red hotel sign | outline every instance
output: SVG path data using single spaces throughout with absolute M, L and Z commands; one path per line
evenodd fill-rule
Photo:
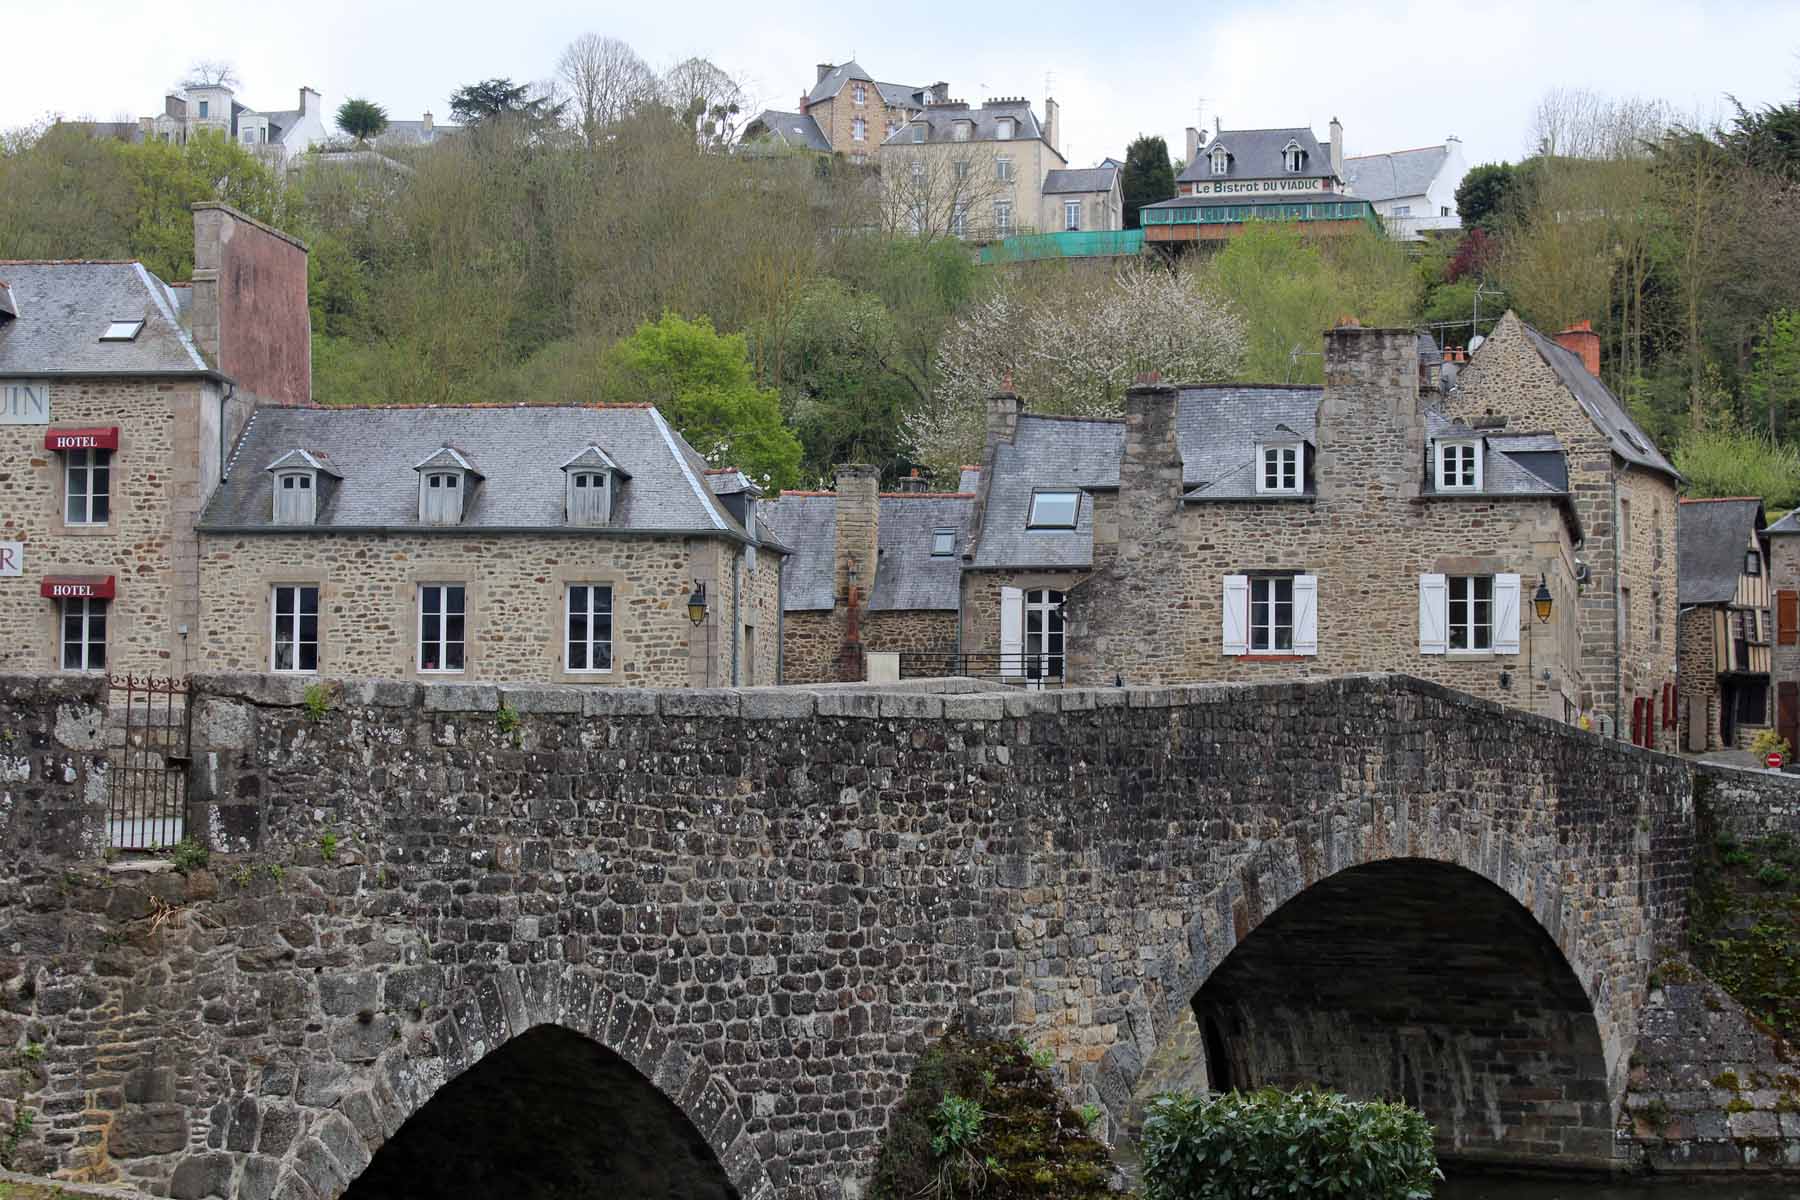
M 93 449 L 117 450 L 119 443 L 119 427 L 104 428 L 54 429 L 46 433 L 45 448 L 54 451 Z
M 116 590 L 115 576 L 48 576 L 43 578 L 40 589 L 42 597 L 61 599 L 65 598 L 114 599 Z

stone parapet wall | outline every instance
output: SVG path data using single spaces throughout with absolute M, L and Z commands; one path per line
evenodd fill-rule
M 1700 762 L 1694 766 L 1695 776 L 1694 792 L 1707 820 L 1716 830 L 1728 833 L 1740 841 L 1753 841 L 1784 833 L 1800 839 L 1800 774 L 1770 772 Z
M 336 680 L 311 704 L 300 679 L 241 675 L 197 679 L 193 822 L 216 848 L 210 867 L 179 875 L 114 876 L 45 816 L 18 819 L 0 885 L 8 1034 L 43 1044 L 42 1067 L 0 1100 L 42 1115 L 21 1150 L 34 1165 L 186 1195 L 335 1197 L 438 1088 L 526 1030 L 552 1023 L 602 1043 L 652 1082 L 686 1115 L 744 1196 L 840 1200 L 866 1170 L 916 1052 L 956 1015 L 1050 1051 L 1075 1099 L 1097 1101 L 1116 1123 L 1158 1047 L 1192 1020 L 1188 1000 L 1266 918 L 1317 881 L 1366 864 L 1426 858 L 1481 878 L 1532 913 L 1590 1005 L 1599 1058 L 1578 1068 L 1618 1104 L 1655 946 L 1682 937 L 1692 844 L 1687 765 L 1403 677 L 1365 676 L 1302 684 L 979 693 L 959 685 L 673 691 Z M 59 731 L 57 709 L 94 703 L 6 681 L 0 715 L 46 744 L 26 779 L 40 812 L 84 804 L 81 721 Z M 1483 1069 L 1460 1102 L 1486 1104 L 1499 1079 Z M 1526 1158 L 1556 1154 L 1555 1131 L 1512 1152 Z

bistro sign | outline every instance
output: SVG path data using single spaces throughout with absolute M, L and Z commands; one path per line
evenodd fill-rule
M 1200 182 L 1193 184 L 1193 195 L 1290 193 L 1329 190 L 1327 180 L 1323 178 L 1301 178 L 1297 179 L 1277 179 Z
M 48 424 L 50 419 L 50 384 L 48 380 L 13 380 L 0 380 L 0 425 L 35 425 Z

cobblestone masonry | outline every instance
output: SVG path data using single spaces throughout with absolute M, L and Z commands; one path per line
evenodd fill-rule
M 1077 1099 L 1097 1099 L 1117 1121 L 1159 1044 L 1191 1027 L 1190 1000 L 1263 919 L 1316 882 L 1368 863 L 1428 858 L 1479 876 L 1529 909 L 1579 985 L 1613 1105 L 1622 1094 L 1655 942 L 1680 938 L 1692 845 L 1687 765 L 1398 676 L 1305 683 L 1006 694 L 859 690 L 667 691 L 360 682 L 335 684 L 328 712 L 308 714 L 299 679 L 249 676 L 198 680 L 194 820 L 221 853 L 187 877 L 116 875 L 99 863 L 99 687 L 65 680 L 0 679 L 0 819 L 8 852 L 0 894 L 0 1045 L 43 1047 L 25 1071 L 0 1072 L 0 1121 L 20 1105 L 40 1115 L 19 1151 L 27 1165 L 189 1196 L 338 1197 L 406 1118 L 469 1066 L 529 1028 L 555 1024 L 598 1041 L 655 1083 L 693 1123 L 745 1197 L 853 1196 L 916 1051 L 956 1013 L 1052 1051 Z M 503 699 L 522 716 L 515 728 L 495 716 Z

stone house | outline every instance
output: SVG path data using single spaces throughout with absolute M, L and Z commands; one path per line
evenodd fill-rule
M 1768 553 L 1769 574 L 1773 595 L 1774 644 L 1771 653 L 1771 677 L 1774 687 L 1774 722 L 1778 734 L 1787 741 L 1791 752 L 1800 752 L 1800 509 L 1795 509 L 1770 525 L 1765 531 Z
M 202 513 L 198 525 L 205 657 L 211 669 L 306 674 L 655 686 L 751 685 L 778 681 L 781 634 L 778 603 L 782 554 L 761 533 L 756 489 L 736 471 L 708 472 L 703 461 L 650 406 L 437 406 L 411 407 L 264 408 L 254 414 L 226 464 L 225 479 Z M 690 620 L 690 603 L 704 608 L 700 622 Z
M 0 262 L 0 547 L 0 669 L 23 672 L 64 670 L 167 675 L 183 673 L 202 664 L 196 516 L 219 480 L 226 453 L 254 406 L 305 402 L 310 384 L 310 339 L 304 246 L 220 204 L 195 208 L 196 268 L 191 287 L 173 287 L 133 261 Z
M 816 84 L 801 97 L 796 111 L 765 110 L 746 124 L 740 140 L 746 143 L 765 141 L 793 149 L 842 154 L 857 164 L 871 161 L 877 149 L 889 136 L 909 122 L 930 103 L 947 100 L 948 84 L 914 85 L 879 82 L 854 60 L 840 64 L 818 63 Z
M 1023 673 L 1082 684 L 1182 682 L 1306 677 L 1396 669 L 1563 720 L 1574 720 L 1578 693 L 1574 557 L 1582 529 L 1558 477 L 1561 454 L 1546 438 L 1523 442 L 1454 421 L 1422 387 L 1418 343 L 1413 333 L 1349 327 L 1327 336 L 1325 388 L 1139 385 L 1128 392 L 1125 420 L 1065 420 L 1021 414 L 1009 395 L 990 406 L 989 452 L 964 579 L 963 642 L 1022 654 Z M 1552 602 L 1548 621 L 1535 617 L 1533 600 L 1543 594 Z
M 1321 144 L 1309 127 L 1225 130 L 1217 124 L 1210 142 L 1193 126 L 1187 129 L 1185 166 L 1177 178 L 1177 195 L 1141 208 L 1140 219 L 1147 241 L 1166 243 L 1200 242 L 1230 238 L 1253 220 L 1296 221 L 1323 232 L 1356 230 L 1374 222 L 1374 209 L 1367 201 L 1350 198 L 1344 183 L 1343 125 L 1333 118 L 1328 146 Z
M 1071 171 L 1058 146 L 1059 110 L 1054 99 L 1046 99 L 1041 121 L 1026 99 L 1016 97 L 990 100 L 975 108 L 963 101 L 933 101 L 884 141 L 880 148 L 882 195 L 890 228 L 943 234 L 986 242 L 1018 234 L 1065 230 L 1072 215 L 1082 230 L 1116 230 L 1123 224 L 1119 172 L 1110 168 Z
M 838 466 L 834 492 L 784 492 L 764 515 L 777 540 L 791 552 L 782 581 L 784 682 L 805 683 L 864 679 L 871 653 L 927 654 L 934 662 L 926 674 L 950 673 L 955 645 L 961 556 L 974 496 L 967 488 L 954 493 L 879 492 L 877 469 L 863 465 Z
M 1665 750 L 1676 750 L 1679 738 L 1672 706 L 1665 720 L 1663 699 L 1676 683 L 1677 559 L 1677 489 L 1682 477 L 1600 379 L 1599 338 L 1584 321 L 1550 338 L 1508 312 L 1462 368 L 1445 402 L 1449 414 L 1472 423 L 1487 423 L 1508 433 L 1554 435 L 1566 455 L 1569 490 L 1586 536 L 1579 551 L 1583 708 L 1602 730 Z
M 1343 160 L 1344 183 L 1349 193 L 1370 201 L 1393 238 L 1418 242 L 1430 235 L 1462 229 L 1455 193 L 1467 171 L 1460 140 L 1449 136 L 1443 144 L 1407 150 L 1348 157 Z
M 1773 639 L 1768 543 L 1763 505 L 1757 498 L 1681 499 L 1678 505 L 1678 620 L 1676 632 L 1682 747 L 1693 752 L 1748 746 L 1755 735 L 1773 722 L 1769 701 Z M 1665 696 L 1661 720 L 1670 719 Z
M 135 140 L 158 140 L 183 144 L 202 133 L 212 133 L 239 143 L 278 166 L 324 142 L 329 136 L 320 93 L 309 87 L 299 88 L 296 110 L 253 110 L 238 102 L 230 85 L 185 88 L 184 94 L 165 95 L 163 112 L 139 119 Z

